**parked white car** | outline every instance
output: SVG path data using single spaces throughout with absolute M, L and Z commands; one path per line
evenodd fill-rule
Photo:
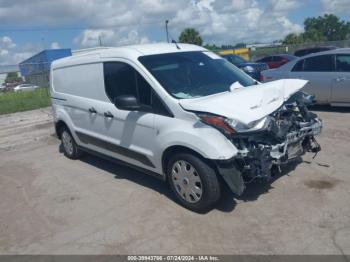
M 185 44 L 149 44 L 100 50 L 83 55 L 64 58 L 54 61 L 51 68 L 51 94 L 56 132 L 62 143 L 63 152 L 68 158 L 77 159 L 83 151 L 89 152 L 125 163 L 169 182 L 171 188 L 180 203 L 189 209 L 200 211 L 210 208 L 220 197 L 221 183 L 226 183 L 234 193 L 239 195 L 243 193 L 246 181 L 257 179 L 270 179 L 273 166 L 278 167 L 300 156 L 307 151 L 318 152 L 320 148 L 314 137 L 320 133 L 322 124 L 315 114 L 308 111 L 305 105 L 310 101 L 310 97 L 298 91 L 306 84 L 305 80 L 283 80 L 257 85 L 256 81 L 224 59 L 201 47 Z
M 302 90 L 315 96 L 317 104 L 328 104 L 336 106 L 350 106 L 350 48 L 343 48 L 323 52 L 315 53 L 308 55 L 292 61 L 276 69 L 267 70 L 262 72 L 263 81 L 265 82 L 279 79 L 294 78 L 303 79 L 309 81 Z
M 13 88 L 15 89 L 12 89 L 16 92 L 27 91 L 31 91 L 36 89 L 40 87 L 35 85 L 29 84 L 21 84 L 19 85 Z

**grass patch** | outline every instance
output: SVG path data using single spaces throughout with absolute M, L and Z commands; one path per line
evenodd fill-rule
M 49 94 L 49 90 L 46 88 L 41 88 L 31 91 L 26 91 L 15 93 L 17 92 L 0 93 L 0 115 L 3 114 L 11 113 L 35 109 L 49 106 L 51 103 Z

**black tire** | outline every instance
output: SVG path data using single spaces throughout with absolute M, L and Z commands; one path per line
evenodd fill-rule
M 214 168 L 213 168 L 202 160 L 202 159 L 190 153 L 179 153 L 171 157 L 167 165 L 167 179 L 169 184 L 179 203 L 185 207 L 193 211 L 198 212 L 202 212 L 207 211 L 217 202 L 220 197 L 220 184 Z M 178 181 L 176 186 L 174 179 L 172 171 L 175 163 L 181 163 L 181 161 L 193 166 L 195 170 L 201 181 L 201 185 L 202 193 L 200 198 L 197 202 L 193 203 L 186 200 L 186 196 L 181 196 L 179 188 L 177 190 L 179 183 Z M 185 185 L 187 187 L 187 181 Z
M 71 159 L 77 159 L 82 155 L 82 151 L 80 150 L 73 137 L 70 131 L 66 126 L 62 127 L 60 131 L 61 145 L 63 152 L 65 156 Z M 71 149 L 66 147 L 68 146 L 66 145 L 65 144 L 64 139 L 68 139 L 69 138 L 71 142 Z

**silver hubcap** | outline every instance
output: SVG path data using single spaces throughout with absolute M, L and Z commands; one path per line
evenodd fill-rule
M 172 168 L 172 181 L 176 190 L 181 197 L 188 202 L 192 203 L 196 203 L 201 199 L 203 190 L 202 183 L 200 178 L 195 168 L 189 163 L 183 160 L 180 160 L 175 162 Z
M 70 135 L 67 131 L 64 131 L 62 134 L 62 143 L 65 150 L 69 155 L 72 155 L 73 153 L 73 143 L 72 139 Z

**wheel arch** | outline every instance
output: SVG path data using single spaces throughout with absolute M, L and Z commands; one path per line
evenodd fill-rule
M 64 127 L 68 129 L 69 131 L 69 128 L 67 124 L 62 120 L 60 120 L 55 123 L 55 128 L 56 134 L 59 139 L 61 139 L 61 131 L 63 127 L 64 129 Z
M 202 160 L 206 161 L 207 165 L 208 164 L 215 169 L 216 169 L 216 166 L 213 160 L 206 158 L 201 154 L 195 150 L 191 148 L 185 146 L 179 145 L 172 145 L 174 146 L 169 146 L 169 147 L 165 149 L 162 155 L 162 170 L 165 175 L 165 179 L 167 179 L 167 166 L 170 159 L 174 154 L 179 153 L 188 153 L 193 155 L 196 156 Z

